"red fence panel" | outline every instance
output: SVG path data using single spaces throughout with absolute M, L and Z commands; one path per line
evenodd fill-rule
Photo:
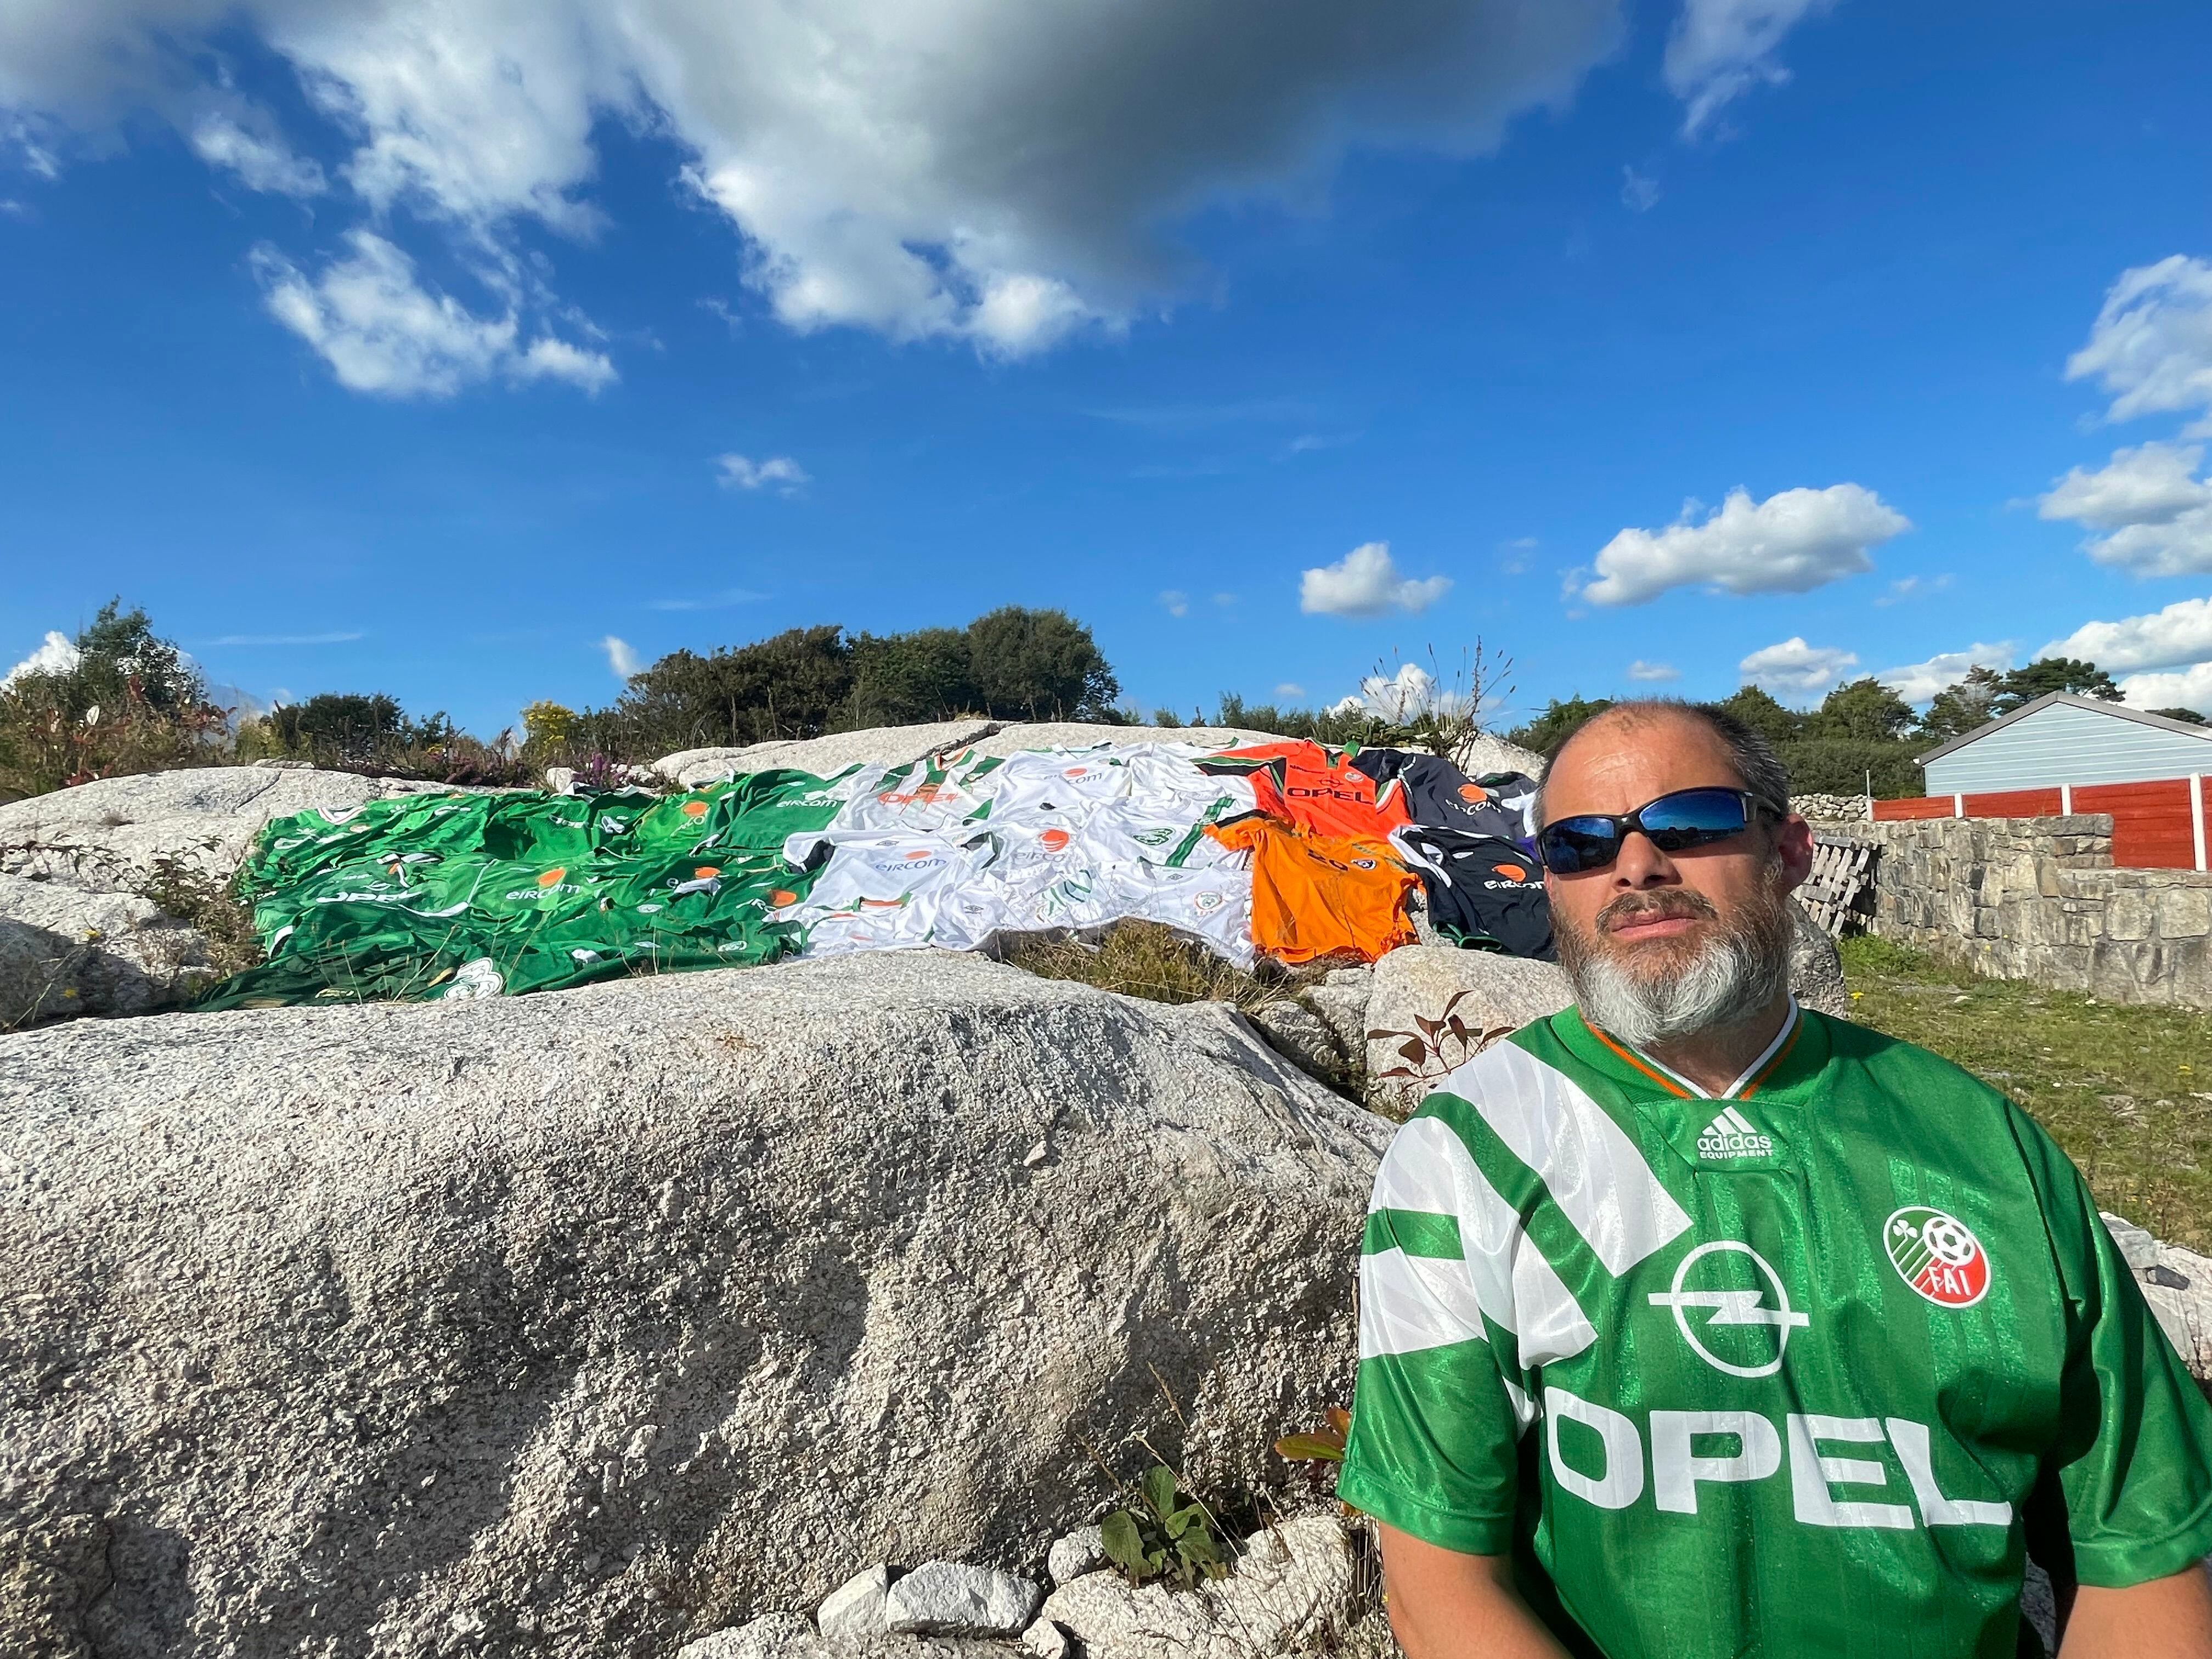
M 1963 799 L 1966 816 L 1988 817 L 2042 817 L 2059 816 L 2063 809 L 2062 790 L 2054 787 L 1966 794 Z
M 2114 818 L 2113 860 L 2118 866 L 2142 868 L 2194 868 L 2195 848 L 2190 781 L 2182 780 L 2082 787 L 2071 791 L 2076 812 L 2110 812 Z
M 1875 821 L 1904 821 L 1954 816 L 1952 797 L 1947 796 L 1875 800 L 1873 804 L 1873 817 Z

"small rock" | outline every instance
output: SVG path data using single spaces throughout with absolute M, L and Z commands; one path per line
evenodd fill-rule
M 1102 1528 L 1094 1525 L 1079 1528 L 1054 1541 L 1048 1554 L 1048 1571 L 1056 1587 L 1106 1565 L 1109 1559 L 1103 1547 Z
M 1032 1622 L 1044 1597 L 1038 1586 L 1002 1571 L 950 1561 L 927 1562 L 891 1585 L 886 1601 L 889 1630 L 893 1632 L 982 1637 L 1018 1635 Z
M 1850 1001 L 1836 942 L 1799 902 L 1790 900 L 1793 924 L 1790 971 L 1791 988 L 1800 1004 L 1832 1017 L 1848 1018 Z
M 1333 970 L 1321 984 L 1308 988 L 1298 1000 L 1325 1022 L 1347 1054 L 1363 1052 L 1373 978 L 1372 970 L 1364 968 Z
M 817 1613 L 817 1624 L 823 1637 L 871 1637 L 885 1633 L 890 1627 L 886 1600 L 893 1579 L 889 1564 L 878 1564 L 848 1579 L 824 1600 Z
M 1040 1140 L 1024 1156 L 1023 1162 L 1025 1167 L 1034 1169 L 1042 1164 L 1049 1155 L 1048 1142 Z
M 2160 1248 L 2159 1241 L 2145 1229 L 2109 1212 L 2100 1212 L 2100 1218 L 2130 1267 L 2139 1273 L 2157 1263 Z
M 1070 1659 L 1073 1650 L 1073 1644 L 1066 1632 L 1050 1620 L 1040 1617 L 1024 1630 L 1021 1638 L 1022 1647 L 1039 1659 Z

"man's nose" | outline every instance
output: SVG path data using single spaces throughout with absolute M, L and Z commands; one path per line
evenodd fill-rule
M 1613 884 L 1617 888 L 1637 890 L 1679 884 L 1679 872 L 1668 855 L 1640 831 L 1632 830 L 1626 836 L 1613 867 Z

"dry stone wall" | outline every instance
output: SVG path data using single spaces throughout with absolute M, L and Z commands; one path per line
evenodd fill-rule
M 2112 867 L 2111 816 L 2100 814 L 2033 819 L 1953 819 L 1821 824 L 1821 834 L 1870 842 L 1879 848 L 1865 921 L 1869 932 L 1995 977 L 2025 980 L 2118 1001 L 2212 1007 L 2212 873 Z

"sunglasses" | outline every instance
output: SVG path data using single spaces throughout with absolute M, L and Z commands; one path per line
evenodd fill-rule
M 1536 836 L 1536 850 L 1545 866 L 1555 874 L 1570 875 L 1601 869 L 1614 862 L 1629 832 L 1643 833 L 1662 852 L 1671 854 L 1718 842 L 1744 833 L 1762 812 L 1779 817 L 1778 808 L 1747 791 L 1715 787 L 1685 789 L 1663 795 L 1625 815 L 1578 815 L 1547 823 Z

